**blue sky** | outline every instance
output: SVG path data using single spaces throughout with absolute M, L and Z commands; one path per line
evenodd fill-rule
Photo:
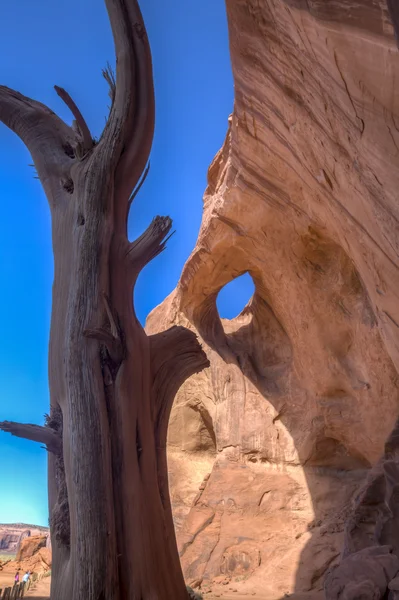
M 156 214 L 167 214 L 172 217 L 176 231 L 165 252 L 146 268 L 140 277 L 136 290 L 136 309 L 141 320 L 170 293 L 176 284 L 185 261 L 194 247 L 200 223 L 207 168 L 223 141 L 233 104 L 233 87 L 229 55 L 224 0 L 202 0 L 198 2 L 183 0 L 141 0 L 152 48 L 156 94 L 156 130 L 151 160 L 151 171 L 143 190 L 136 199 L 130 218 L 129 229 L 131 238 L 140 234 Z M 34 175 L 29 154 L 17 137 L 0 124 L 0 168 L 2 217 L 0 221 L 0 337 L 0 368 L 1 388 L 0 419 L 41 423 L 48 408 L 47 351 L 51 304 L 52 262 L 49 214 L 45 197 Z M 69 123 L 72 117 L 53 90 L 54 83 L 66 88 L 80 107 L 94 135 L 99 136 L 104 125 L 108 102 L 107 87 L 101 76 L 102 67 L 114 60 L 113 44 L 104 5 L 96 0 L 39 0 L 17 0 L 0 5 L 0 83 L 16 89 L 47 104 Z M 0 522 L 20 521 L 47 525 L 46 452 L 35 444 L 0 433 Z M 223 292 L 218 303 L 222 316 L 233 318 L 245 304 L 252 290 L 248 279 L 236 284 L 233 293 Z

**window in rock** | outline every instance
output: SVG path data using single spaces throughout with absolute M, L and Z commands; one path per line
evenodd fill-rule
M 249 302 L 255 291 L 255 285 L 249 273 L 245 273 L 230 282 L 221 289 L 217 298 L 217 306 L 220 318 L 225 319 L 232 319 L 238 316 Z

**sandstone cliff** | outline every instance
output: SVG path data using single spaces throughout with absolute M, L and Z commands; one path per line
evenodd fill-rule
M 206 589 L 215 579 L 239 590 L 252 590 L 274 600 L 294 591 L 297 598 L 323 597 L 321 590 L 326 569 L 340 559 L 345 521 L 351 510 L 352 496 L 380 456 L 398 414 L 399 320 L 399 200 L 399 59 L 391 17 L 385 0 L 321 2 L 317 0 L 227 0 L 232 63 L 235 82 L 235 104 L 224 145 L 209 169 L 200 235 L 175 291 L 148 317 L 147 330 L 154 333 L 178 322 L 197 331 L 212 365 L 207 371 L 191 378 L 180 390 L 172 414 L 168 440 L 171 489 L 182 560 L 187 580 Z M 257 291 L 241 315 L 232 321 L 220 320 L 215 301 L 221 288 L 245 271 L 251 274 Z M 398 12 L 391 1 L 392 15 Z
M 0 524 L 0 554 L 13 556 L 16 555 L 23 541 L 24 540 L 32 536 L 48 536 L 49 532 L 49 528 L 34 526 L 36 525 L 28 525 L 19 523 L 17 524 Z
M 0 561 L 0 587 L 6 587 L 13 585 L 15 573 L 19 571 L 21 580 L 24 573 L 28 571 L 32 574 L 37 573 L 49 572 L 51 570 L 52 558 L 51 548 L 49 542 L 50 538 L 48 529 L 43 527 L 37 528 L 32 526 L 30 530 L 23 529 L 23 534 L 19 541 L 17 554 L 13 560 L 13 554 L 9 553 L 10 558 L 5 554 L 3 561 Z M 5 525 L 0 527 L 5 529 L 7 528 L 18 531 L 18 529 L 24 527 L 19 525 L 15 526 L 9 526 Z M 34 535 L 25 535 L 30 532 Z

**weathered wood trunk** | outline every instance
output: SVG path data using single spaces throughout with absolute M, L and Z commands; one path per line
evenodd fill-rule
M 21 137 L 30 151 L 51 207 L 54 260 L 53 304 L 49 353 L 50 415 L 44 428 L 5 422 L 0 425 L 3 430 L 47 444 L 49 452 L 49 501 L 53 557 L 51 599 L 56 600 L 186 600 L 187 596 L 177 552 L 167 483 L 166 436 L 170 408 L 176 391 L 186 378 L 208 364 L 193 334 L 180 326 L 148 338 L 135 316 L 132 291 L 140 270 L 162 250 L 172 222 L 158 216 L 138 241 L 128 242 L 127 221 L 130 205 L 148 159 L 153 136 L 154 112 L 150 49 L 136 0 L 105 0 L 114 35 L 117 58 L 116 83 L 109 71 L 104 74 L 111 87 L 112 109 L 100 142 L 94 143 L 83 117 L 65 90 L 55 88 L 76 117 L 75 127 L 70 128 L 46 107 L 7 88 L 0 87 L 0 119 Z

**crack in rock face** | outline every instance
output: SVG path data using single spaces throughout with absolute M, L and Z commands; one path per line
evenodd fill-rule
M 399 150 L 399 58 L 390 13 L 393 4 L 371 0 L 326 2 L 315 0 L 227 0 L 231 54 L 235 88 L 235 104 L 224 143 L 209 169 L 202 224 L 196 246 L 186 264 L 176 290 L 148 317 L 147 332 L 158 332 L 178 323 L 197 332 L 210 361 L 210 368 L 186 382 L 178 392 L 169 427 L 169 468 L 176 526 L 180 547 L 192 540 L 181 558 L 187 581 L 207 589 L 231 585 L 239 591 L 257 593 L 262 597 L 279 598 L 287 594 L 323 599 L 323 579 L 340 561 L 342 549 L 346 560 L 355 553 L 359 579 L 344 592 L 348 598 L 386 593 L 389 578 L 381 577 L 380 559 L 359 554 L 369 546 L 399 545 L 392 513 L 383 508 L 396 497 L 397 461 L 395 424 L 398 416 L 399 318 L 399 204 Z M 255 289 L 252 299 L 234 320 L 220 319 L 215 301 L 220 290 L 243 272 L 251 275 Z M 364 578 L 366 561 L 377 562 L 369 584 Z

